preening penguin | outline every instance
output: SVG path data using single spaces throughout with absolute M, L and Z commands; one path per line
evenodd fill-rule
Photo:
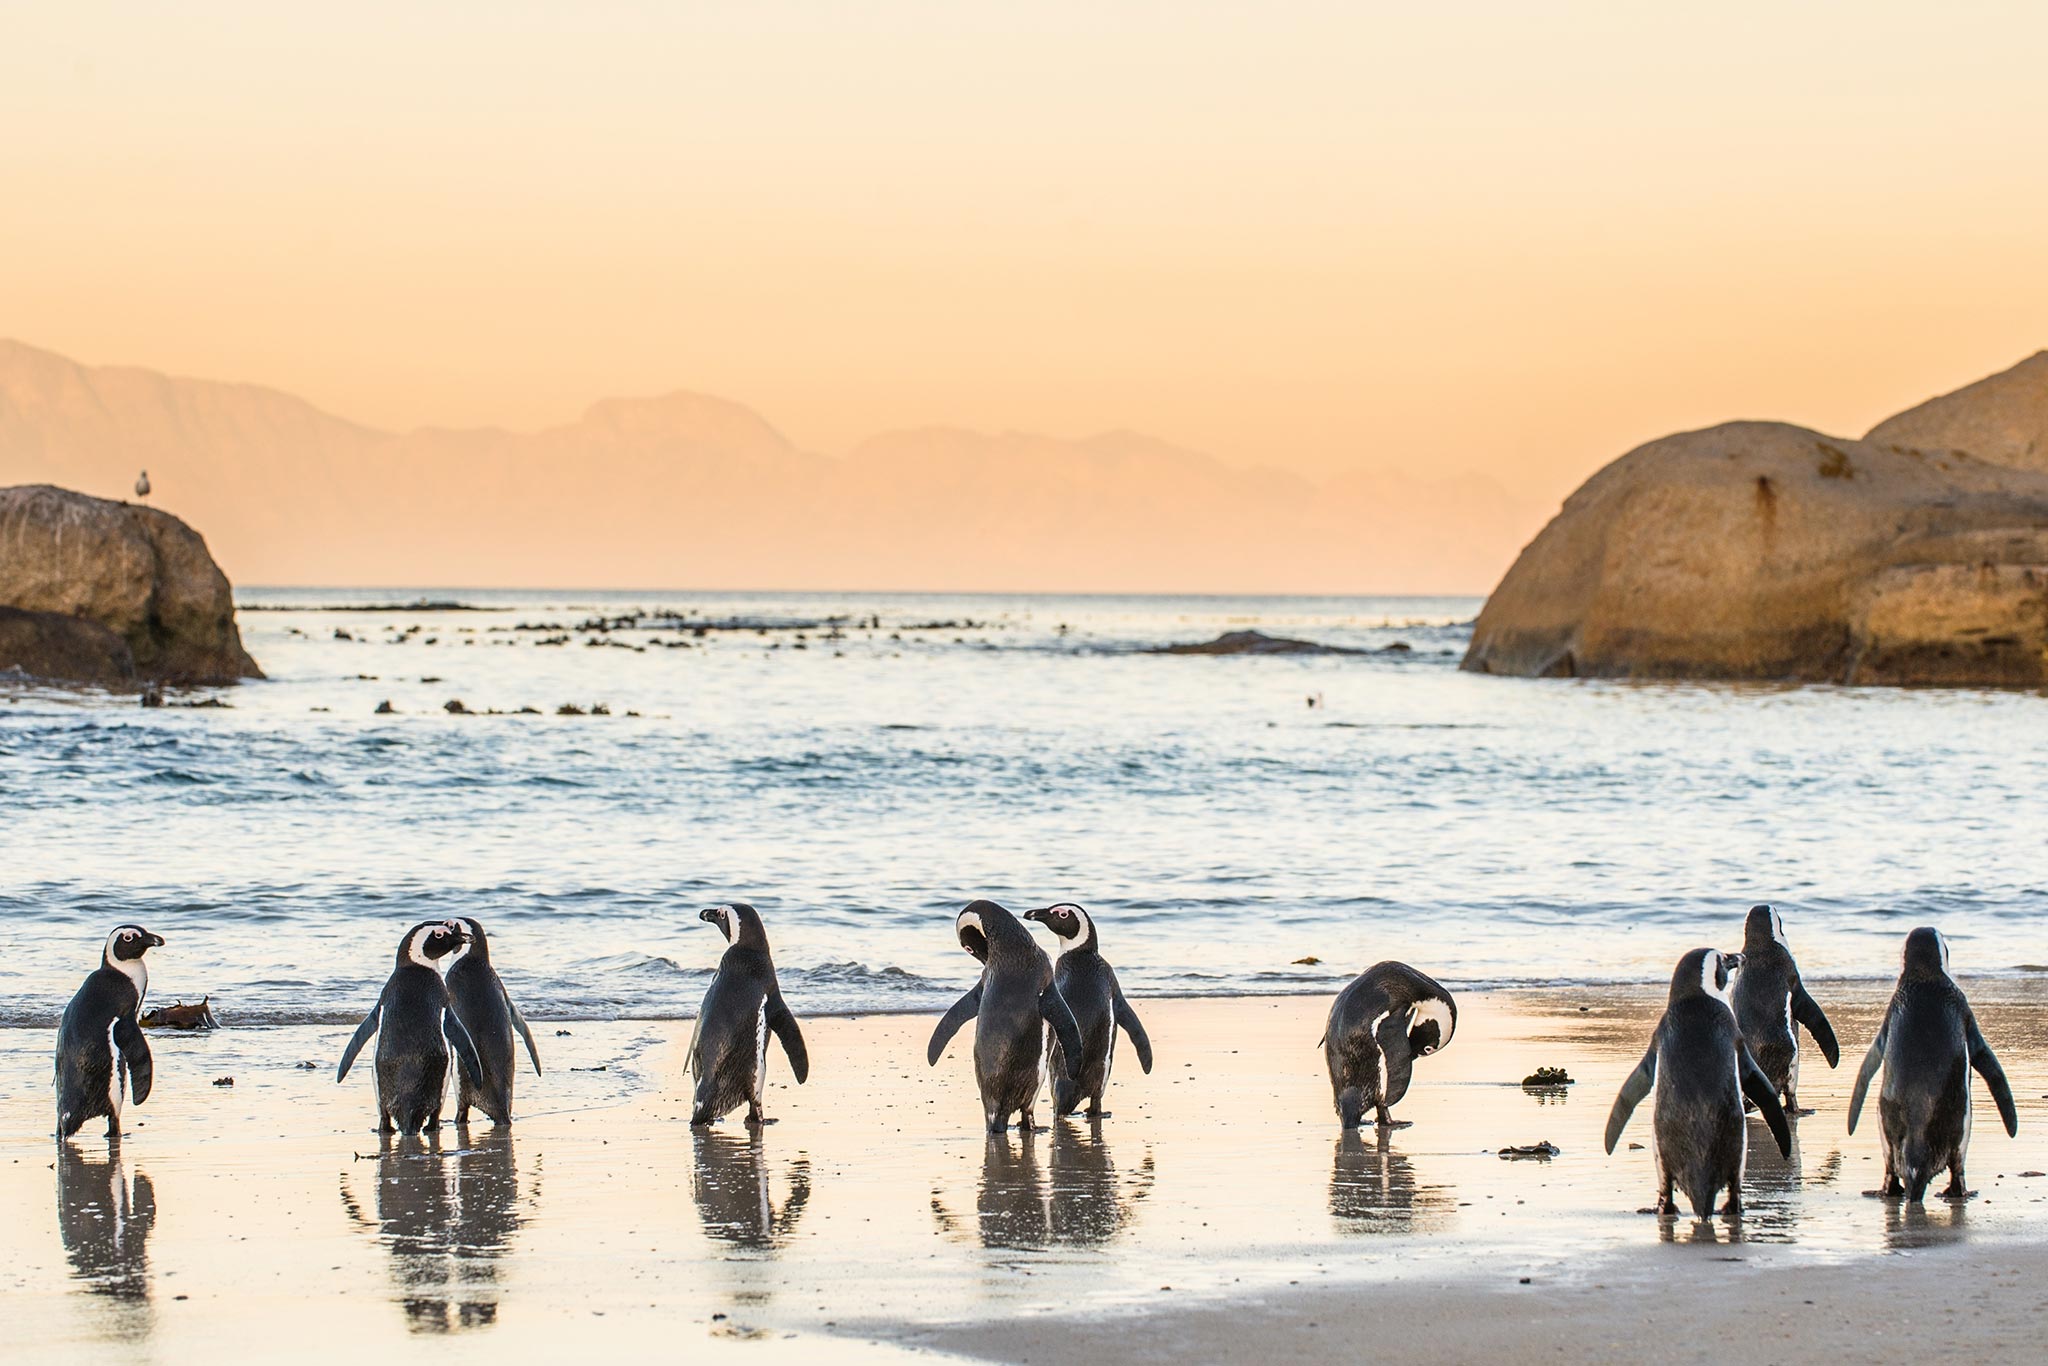
M 1323 1045 L 1341 1129 L 1357 1128 L 1367 1107 L 1373 1108 L 1381 1128 L 1407 1127 L 1391 1119 L 1389 1109 L 1407 1093 L 1414 1060 L 1447 1046 L 1456 1030 L 1457 1012 L 1452 996 L 1434 980 L 1403 963 L 1387 960 L 1369 968 L 1340 992 L 1330 1011 Z
M 1069 1069 L 1063 1045 L 1055 1037 L 1049 1054 L 1055 1117 L 1073 1113 L 1086 1099 L 1091 1118 L 1103 1118 L 1102 1097 L 1110 1077 L 1118 1028 L 1129 1035 L 1142 1070 L 1148 1075 L 1152 1068 L 1152 1051 L 1145 1029 L 1122 992 L 1114 971 L 1100 953 L 1097 931 L 1091 916 L 1079 905 L 1065 903 L 1025 912 L 1024 919 L 1046 924 L 1060 941 L 1052 982 L 1072 1014 L 1084 1049 L 1077 1069 Z
M 1805 1027 L 1819 1046 L 1830 1068 L 1839 1065 L 1839 1045 L 1826 1015 L 1805 988 L 1788 945 L 1779 913 L 1766 903 L 1751 907 L 1747 915 L 1741 965 L 1730 994 L 1740 1036 L 1779 1095 L 1788 1114 L 1810 1113 L 1797 1108 L 1800 1045 L 1796 1025 Z
M 439 1127 L 451 1051 L 471 1085 L 481 1089 L 484 1082 L 475 1044 L 452 1008 L 437 962 L 462 944 L 464 931 L 457 921 L 425 921 L 409 929 L 398 947 L 395 966 L 376 1004 L 351 1038 L 338 1067 L 337 1083 L 345 1079 L 356 1057 L 374 1033 L 379 1038 L 375 1056 L 380 1132 L 412 1134 Z
M 1024 1128 L 1033 1128 L 1033 1111 L 1044 1072 L 1048 1024 L 1073 1078 L 1086 1051 L 1073 1015 L 1055 982 L 1051 963 L 1012 912 L 992 901 L 976 900 L 957 914 L 955 930 L 962 947 L 984 965 L 979 982 L 944 1015 L 928 1044 L 928 1064 L 935 1065 L 954 1034 L 970 1017 L 977 1022 L 973 1060 L 988 1132 L 1003 1133 L 1012 1113 L 1019 1113 Z
M 463 916 L 458 921 L 466 930 L 464 951 L 451 962 L 445 977 L 451 1008 L 475 1047 L 481 1074 L 481 1084 L 473 1084 L 466 1073 L 458 1074 L 458 1103 L 455 1123 L 466 1124 L 472 1103 L 498 1124 L 511 1123 L 516 1063 L 515 1031 L 523 1041 L 537 1077 L 542 1072 L 533 1035 L 492 965 L 487 937 L 478 919 Z
M 143 954 L 166 941 L 132 923 L 114 928 L 104 943 L 101 965 L 87 977 L 66 1008 L 59 1027 L 54 1074 L 58 1139 L 69 1138 L 91 1118 L 106 1117 L 108 1136 L 118 1136 L 124 1086 L 135 1105 L 145 1102 L 152 1090 L 153 1060 L 137 1019 L 149 981 Z
M 1730 975 L 1742 962 L 1742 956 L 1698 948 L 1683 956 L 1674 972 L 1666 1010 L 1640 1063 L 1625 1081 L 1610 1114 L 1605 1133 L 1605 1149 L 1610 1155 L 1635 1108 L 1654 1088 L 1656 1093 L 1655 1132 L 1659 1214 L 1675 1213 L 1674 1186 L 1683 1191 L 1698 1219 L 1711 1218 L 1716 1193 L 1724 1187 L 1729 1193 L 1723 1214 L 1741 1213 L 1741 1184 L 1748 1146 L 1743 1097 L 1756 1103 L 1783 1155 L 1790 1156 L 1790 1128 L 1773 1086 L 1744 1043 L 1729 1003 Z
M 2008 1136 L 2017 1136 L 2017 1115 L 2011 1091 L 2001 1066 L 1980 1031 L 1966 997 L 1950 973 L 1948 944 L 1936 929 L 1925 927 L 1910 932 L 1903 947 L 1901 976 L 1856 1080 L 1848 1114 L 1848 1132 L 1854 1134 L 1870 1081 L 1881 1064 L 1885 1075 L 1878 1100 L 1886 1164 L 1883 1194 L 1921 1202 L 1934 1175 L 1946 1167 L 1952 1176 L 1943 1198 L 1967 1198 L 1964 1164 L 1970 1138 L 1972 1101 L 1968 1072 L 1974 1068 L 1983 1078 L 1994 1099 Z
M 737 902 L 701 910 L 699 918 L 718 927 L 729 943 L 704 998 L 689 1047 L 688 1066 L 696 1081 L 691 1125 L 708 1125 L 745 1101 L 750 1105 L 746 1122 L 755 1127 L 765 1122 L 762 1106 L 768 1032 L 773 1032 L 787 1054 L 796 1082 L 805 1083 L 809 1069 L 807 1051 L 798 1023 L 781 995 L 763 922 L 752 905 Z

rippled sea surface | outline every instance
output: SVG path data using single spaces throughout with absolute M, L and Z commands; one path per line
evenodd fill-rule
M 1457 984 L 1661 979 L 1690 946 L 1737 947 L 1746 906 L 1776 901 L 1809 976 L 1888 976 L 1907 928 L 1934 922 L 1953 940 L 1958 973 L 2019 972 L 2048 961 L 2048 700 L 2032 694 L 1511 681 L 1457 673 L 1476 600 L 1159 598 L 243 590 L 241 630 L 270 680 L 171 700 L 227 702 L 205 709 L 0 684 L 0 1023 L 51 1023 L 116 922 L 135 919 L 170 940 L 152 955 L 152 1001 L 211 993 L 225 1020 L 353 1021 L 371 1004 L 405 926 L 426 916 L 477 915 L 512 988 L 536 1019 L 692 1015 L 721 947 L 695 911 L 718 900 L 751 899 L 768 922 L 785 990 L 801 1011 L 925 1008 L 948 1000 L 974 976 L 949 927 L 960 903 L 984 895 L 1018 908 L 1072 899 L 1091 907 L 1124 983 L 1136 992 L 1235 993 L 1325 988 L 1381 957 L 1400 957 Z M 1366 654 L 1204 657 L 1151 652 L 1242 628 L 1311 639 Z M 484 610 L 355 610 L 427 600 Z

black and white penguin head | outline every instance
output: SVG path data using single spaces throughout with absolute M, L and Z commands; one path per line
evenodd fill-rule
M 1448 996 L 1424 996 L 1410 1007 L 1408 1030 L 1409 1049 L 1412 1056 L 1426 1056 L 1440 1050 L 1448 1045 L 1456 1029 L 1456 1003 Z
M 398 955 L 400 965 L 422 966 L 432 968 L 443 958 L 463 944 L 466 930 L 457 920 L 424 921 L 410 929 L 401 943 Z
M 163 938 L 148 931 L 139 925 L 128 924 L 116 927 L 109 935 L 103 950 L 103 964 L 117 968 L 140 959 L 149 948 L 161 946 L 165 943 Z
M 699 919 L 717 926 L 730 945 L 744 944 L 765 947 L 767 942 L 764 925 L 757 911 L 749 903 L 734 902 L 703 909 L 699 914 Z
M 462 928 L 465 950 L 462 957 L 488 963 L 490 958 L 487 937 L 480 921 L 473 917 L 456 917 L 453 922 Z
M 1742 962 L 1742 954 L 1702 948 L 1691 951 L 1681 958 L 1672 978 L 1669 998 L 1674 1002 L 1684 997 L 1701 993 L 1728 1005 L 1731 981 Z
M 974 901 L 961 910 L 956 917 L 956 936 L 963 949 L 984 965 L 988 961 L 989 951 L 987 926 L 983 913 L 984 909 L 993 903 Z
M 1059 940 L 1061 953 L 1071 949 L 1091 950 L 1099 948 L 1096 929 L 1088 912 L 1076 903 L 1060 903 L 1053 906 L 1025 911 L 1023 920 L 1042 923 L 1049 927 Z
M 1951 976 L 1949 947 L 1944 936 L 1934 927 L 1921 927 L 1909 932 L 1902 950 L 1902 962 L 1903 976 Z
M 1789 951 L 1781 916 L 1770 904 L 1757 904 L 1749 910 L 1745 923 L 1744 952 L 1750 954 L 1760 953 L 1772 946 Z
M 1000 946 L 1008 945 L 1008 952 L 1038 952 L 1028 931 L 1015 915 L 1002 905 L 986 899 L 976 899 L 963 908 L 956 916 L 955 931 L 962 948 L 979 962 L 987 964 Z

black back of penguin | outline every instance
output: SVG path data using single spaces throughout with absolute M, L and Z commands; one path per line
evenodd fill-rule
M 764 922 L 752 904 L 733 902 L 703 910 L 698 917 L 719 929 L 728 942 L 701 1005 L 689 1048 L 689 1066 L 696 1079 L 692 1125 L 708 1124 L 744 1101 L 750 1104 L 749 1122 L 759 1122 L 765 1078 L 767 1039 L 771 1032 L 781 1043 L 798 1085 L 808 1080 L 809 1060 L 800 1026 L 781 995 Z
M 950 1009 L 934 1031 L 926 1055 L 934 1065 L 955 1032 L 971 1017 L 977 1024 L 972 1054 L 985 1117 L 991 1133 L 1006 1127 L 1008 1114 L 1022 1112 L 1028 1119 L 1038 1092 L 1048 1024 L 1061 1044 L 1068 1067 L 1076 1070 L 1085 1050 L 1072 1015 L 1053 980 L 1052 964 L 1019 920 L 1000 904 L 978 899 L 959 911 L 954 932 L 964 950 L 983 964 L 979 982 Z
M 102 963 L 88 975 L 67 1006 L 59 1025 L 54 1071 L 58 1137 L 69 1137 L 92 1118 L 108 1118 L 110 1134 L 116 1130 L 123 1091 L 137 1104 L 144 1103 L 153 1088 L 153 1060 L 138 1019 L 149 981 L 144 956 L 150 947 L 160 947 L 165 940 L 136 924 L 117 926 L 103 944 Z
M 412 1133 L 439 1123 L 451 1053 L 475 1085 L 482 1085 L 482 1073 L 473 1042 L 451 1008 L 448 992 L 437 963 L 461 945 L 465 930 L 453 921 L 423 921 L 409 929 L 398 944 L 393 969 L 374 1007 L 348 1044 L 337 1073 L 337 1082 L 345 1079 L 355 1059 L 373 1033 L 377 1040 L 375 1058 L 381 1128 Z
M 1386 1111 L 1406 1094 L 1415 1060 L 1447 1047 L 1456 1030 L 1457 1012 L 1453 996 L 1435 980 L 1404 963 L 1390 960 L 1372 965 L 1341 990 L 1332 1004 L 1322 1042 L 1341 1127 L 1349 1129 L 1361 1123 L 1367 1106 L 1384 1122 L 1392 1122 Z
M 1813 1036 L 1830 1068 L 1839 1064 L 1839 1048 L 1832 1026 L 1805 986 L 1784 934 L 1782 918 L 1770 904 L 1753 905 L 1746 917 L 1741 966 L 1729 995 L 1739 1032 L 1765 1074 L 1790 1105 L 1795 1104 L 1799 1073 L 1800 1042 L 1796 1030 L 1802 1026 Z
M 1071 1114 L 1084 1099 L 1092 1102 L 1091 1109 L 1099 1114 L 1101 1098 L 1108 1082 L 1114 1058 L 1116 1029 L 1121 1028 L 1129 1035 L 1144 1073 L 1152 1070 L 1152 1049 L 1146 1031 L 1122 991 L 1114 970 L 1101 953 L 1098 930 L 1091 914 L 1075 903 L 1062 903 L 1025 912 L 1024 919 L 1048 926 L 1060 947 L 1053 964 L 1053 983 L 1073 1017 L 1083 1045 L 1082 1057 L 1070 1076 L 1062 1046 L 1056 1040 L 1052 1079 L 1056 1114 Z
M 458 1122 L 462 1121 L 471 1102 L 499 1123 L 510 1123 L 518 1063 L 515 1034 L 523 1038 L 536 1075 L 542 1072 L 531 1031 L 517 1009 L 491 961 L 488 936 L 477 918 L 461 917 L 459 923 L 465 928 L 464 948 L 449 966 L 444 979 L 451 1008 L 474 1044 L 482 1078 L 481 1085 L 470 1085 L 465 1077 L 459 1077 Z

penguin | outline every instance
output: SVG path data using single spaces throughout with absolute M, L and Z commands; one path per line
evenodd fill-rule
M 1079 1062 L 1086 1054 L 1079 1028 L 1056 983 L 1049 959 L 1014 914 L 993 901 L 975 900 L 958 913 L 954 931 L 963 948 L 984 965 L 980 979 L 942 1018 L 928 1044 L 928 1065 L 935 1065 L 951 1038 L 970 1017 L 976 1021 L 973 1061 L 988 1133 L 1005 1133 L 1011 1113 L 1020 1114 L 1023 1129 L 1032 1130 L 1035 1102 L 1044 1077 L 1047 1025 L 1063 1055 L 1070 1082 L 1078 1082 Z
M 1446 1048 L 1456 1030 L 1457 1014 L 1454 998 L 1437 982 L 1402 962 L 1386 961 L 1373 965 L 1343 989 L 1333 1003 L 1322 1041 L 1341 1130 L 1357 1129 L 1367 1106 L 1375 1108 L 1377 1125 L 1384 1129 L 1407 1127 L 1388 1113 L 1409 1088 L 1414 1060 Z
M 1950 973 L 1948 942 L 1935 928 L 1921 927 L 1908 934 L 1902 952 L 1902 970 L 1893 995 L 1857 1076 L 1848 1113 L 1848 1132 L 1854 1134 L 1871 1079 L 1881 1064 L 1885 1074 L 1878 1101 L 1886 1164 L 1882 1195 L 1921 1202 L 1934 1175 L 1946 1166 L 1952 1179 L 1942 1198 L 1967 1199 L 1964 1164 L 1970 1138 L 1972 1102 L 1968 1071 L 1974 1068 L 1986 1081 L 2009 1137 L 2018 1133 L 2014 1099 L 2002 1068 L 1981 1033 L 1965 995 Z
M 1697 1220 L 1711 1219 L 1715 1194 L 1725 1187 L 1729 1195 L 1721 1213 L 1734 1216 L 1741 1214 L 1741 1185 L 1748 1144 L 1743 1097 L 1755 1102 L 1784 1157 L 1792 1152 L 1789 1124 L 1772 1085 L 1739 1035 L 1729 999 L 1730 975 L 1742 965 L 1742 956 L 1703 948 L 1686 953 L 1674 971 L 1665 1012 L 1640 1063 L 1626 1079 L 1610 1113 L 1605 1132 L 1605 1149 L 1610 1155 L 1635 1108 L 1655 1087 L 1655 1148 L 1659 1191 L 1656 1213 L 1675 1214 L 1674 1185 L 1685 1193 Z
M 1115 972 L 1100 953 L 1097 930 L 1090 914 L 1074 903 L 1063 903 L 1026 912 L 1023 919 L 1048 925 L 1060 942 L 1052 978 L 1059 994 L 1073 1014 L 1084 1048 L 1078 1070 L 1070 1080 L 1064 1049 L 1055 1038 L 1050 1057 L 1055 1118 L 1074 1113 L 1086 1099 L 1091 1119 L 1107 1117 L 1101 1106 L 1112 1068 L 1117 1029 L 1121 1028 L 1130 1038 L 1143 1073 L 1152 1071 L 1152 1051 L 1146 1031 L 1121 991 Z
M 338 1066 L 337 1083 L 345 1080 L 356 1057 L 374 1033 L 379 1038 L 375 1056 L 380 1133 L 416 1134 L 439 1128 L 451 1051 L 458 1060 L 466 1080 L 481 1092 L 485 1083 L 475 1044 L 453 1009 L 437 963 L 462 944 L 464 931 L 456 921 L 423 921 L 406 932 L 397 949 L 395 966 L 376 1004 L 354 1033 Z
M 783 1047 L 798 1085 L 806 1081 L 810 1065 L 799 1024 L 782 998 L 762 919 L 751 904 L 736 902 L 701 910 L 699 918 L 718 927 L 729 943 L 704 997 L 688 1050 L 688 1070 L 696 1079 L 691 1125 L 700 1128 L 722 1117 L 744 1100 L 749 1104 L 746 1123 L 753 1128 L 766 1123 L 762 1107 L 768 1035 L 771 1030 Z
M 135 1105 L 146 1102 L 153 1085 L 153 1062 L 137 1019 L 149 984 L 144 956 L 149 948 L 162 946 L 165 940 L 138 925 L 126 924 L 113 929 L 104 943 L 101 965 L 89 975 L 68 1004 L 59 1026 L 53 1081 L 56 1094 L 56 1136 L 60 1140 L 72 1137 L 90 1118 L 105 1117 L 108 1136 L 118 1138 L 124 1087 Z
M 1824 1012 L 1806 990 L 1786 941 L 1781 916 L 1771 905 L 1761 903 L 1748 910 L 1740 969 L 1731 992 L 1731 1004 L 1741 1037 L 1780 1097 L 1787 1115 L 1811 1113 L 1798 1108 L 1799 1052 L 1798 1026 L 1804 1026 L 1818 1044 L 1830 1068 L 1838 1066 L 1840 1053 L 1836 1037 Z
M 445 977 L 451 1008 L 474 1044 L 483 1076 L 482 1086 L 473 1086 L 466 1075 L 459 1075 L 456 1124 L 465 1125 L 473 1103 L 497 1124 L 511 1124 L 516 1060 L 515 1030 L 523 1041 L 537 1077 L 542 1072 L 533 1035 L 491 964 L 487 935 L 477 918 L 461 916 L 457 921 L 466 929 L 465 950 L 451 962 Z

